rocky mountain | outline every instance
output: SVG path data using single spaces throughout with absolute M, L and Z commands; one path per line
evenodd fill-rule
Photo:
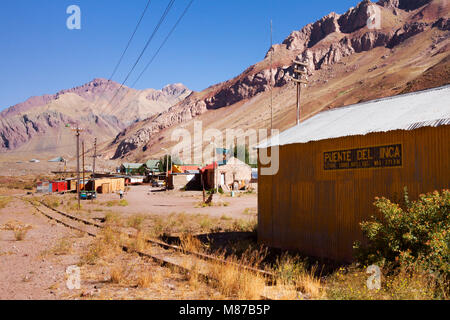
M 109 140 L 122 130 L 133 123 L 163 112 L 189 95 L 191 91 L 181 84 L 171 84 L 160 90 L 151 89 L 137 90 L 126 87 L 120 88 L 120 84 L 104 79 L 96 79 L 81 86 L 60 91 L 55 94 L 32 97 L 25 101 L 0 112 L 0 148 L 2 152 L 13 150 L 17 152 L 53 152 L 69 150 L 73 153 L 73 134 L 67 125 L 74 127 L 79 126 L 84 127 L 83 137 L 92 141 L 95 136 L 100 143 Z
M 174 145 L 170 138 L 170 131 L 180 126 L 192 129 L 193 119 L 202 120 L 204 125 L 222 130 L 226 128 L 267 128 L 270 117 L 269 92 L 273 83 L 274 124 L 277 129 L 284 130 L 295 123 L 295 90 L 290 78 L 293 58 L 308 63 L 309 84 L 302 98 L 302 119 L 323 110 L 413 90 L 418 90 L 450 83 L 448 69 L 450 39 L 449 7 L 446 0 L 382 0 L 375 3 L 365 0 L 343 14 L 331 13 L 319 20 L 291 33 L 282 43 L 271 47 L 262 61 L 250 67 L 238 76 L 228 81 L 214 85 L 201 92 L 195 93 L 166 111 L 127 127 L 105 148 L 105 154 L 115 159 L 122 158 L 144 159 L 150 155 L 161 154 L 160 147 Z M 372 12 L 379 12 L 380 24 L 379 28 L 368 27 L 374 22 Z M 270 55 L 274 58 L 271 71 Z

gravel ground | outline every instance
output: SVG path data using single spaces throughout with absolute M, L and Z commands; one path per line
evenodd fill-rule
M 77 263 L 79 258 L 77 252 L 89 239 L 78 238 L 75 233 L 62 226 L 52 223 L 20 200 L 13 200 L 4 208 L 0 210 L 0 226 L 12 221 L 23 224 L 30 225 L 31 229 L 26 234 L 24 240 L 17 241 L 12 230 L 0 230 L 0 278 L 2 282 L 0 289 L 0 299 L 57 299 L 68 290 L 65 285 L 66 268 Z M 62 239 L 66 239 L 72 243 L 72 254 L 60 255 L 51 254 L 52 250 Z M 72 241 L 75 237 L 76 241 Z

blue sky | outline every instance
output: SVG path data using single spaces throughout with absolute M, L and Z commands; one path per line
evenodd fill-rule
M 3 0 L 0 12 L 0 110 L 25 100 L 31 96 L 55 93 L 60 90 L 83 84 L 97 77 L 109 78 L 148 0 Z M 332 11 L 342 13 L 360 1 L 354 0 L 323 0 L 319 1 L 291 0 L 194 0 L 193 5 L 156 59 L 135 87 L 139 89 L 148 88 L 160 88 L 169 83 L 181 82 L 193 90 L 201 90 L 213 84 L 236 76 L 249 66 L 263 59 L 270 44 L 269 20 L 273 20 L 273 43 L 280 43 L 294 30 L 298 30 L 308 23 L 313 22 Z M 113 81 L 122 82 L 139 54 L 165 8 L 169 0 L 153 0 L 141 25 Z M 126 84 L 131 85 L 154 53 L 187 4 L 189 0 L 176 0 L 169 15 Z M 67 7 L 74 4 L 81 8 L 81 30 L 68 30 L 65 22 L 69 16 L 66 12 Z

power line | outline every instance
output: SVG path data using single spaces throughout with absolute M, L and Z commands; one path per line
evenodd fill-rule
M 114 69 L 114 70 L 109 79 L 110 80 L 112 79 L 122 61 L 126 52 L 128 49 L 142 21 L 149 6 L 151 2 L 151 0 L 148 0 L 147 4 L 132 34 L 132 35 L 129 40 L 126 47 L 121 56 L 117 64 Z
M 134 70 L 141 59 L 146 50 L 153 39 L 156 33 L 157 32 L 164 21 L 175 1 L 176 0 L 170 0 L 170 1 L 165 10 L 158 23 L 154 29 L 151 35 L 147 41 L 145 45 L 137 59 L 130 71 L 127 75 L 125 79 L 121 84 L 119 88 L 116 91 L 116 92 L 108 104 L 110 105 L 124 85 Z
M 177 21 L 164 40 L 160 46 L 151 59 L 137 78 L 132 85 L 133 88 L 152 63 L 172 34 L 187 12 L 191 6 L 194 0 L 191 0 Z
M 166 43 L 177 27 L 190 8 L 194 0 L 191 0 L 186 7 L 183 12 L 178 19 L 175 24 L 167 35 L 163 41 L 160 46 L 154 54 L 143 70 L 136 79 L 131 86 L 132 87 L 134 88 L 137 83 L 153 62 Z M 122 101 L 125 95 L 122 97 L 120 101 Z M 134 96 L 136 97 L 139 93 L 139 92 Z
M 131 43 L 143 19 L 151 3 L 151 0 L 148 0 L 143 12 L 140 17 L 136 26 L 126 46 L 121 55 L 119 60 L 115 66 L 111 75 L 108 80 L 108 84 L 111 81 L 118 69 L 125 55 L 128 50 Z M 101 97 L 102 98 L 106 88 L 104 87 L 97 101 L 94 106 L 94 108 L 97 107 L 97 104 Z

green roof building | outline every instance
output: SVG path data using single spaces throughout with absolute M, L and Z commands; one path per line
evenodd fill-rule
M 149 171 L 154 172 L 159 172 L 159 164 L 160 160 L 154 159 L 149 159 L 145 164 L 146 167 Z
M 121 172 L 127 174 L 133 174 L 140 173 L 141 170 L 142 172 L 142 168 L 144 164 L 140 163 L 123 163 L 121 166 Z

